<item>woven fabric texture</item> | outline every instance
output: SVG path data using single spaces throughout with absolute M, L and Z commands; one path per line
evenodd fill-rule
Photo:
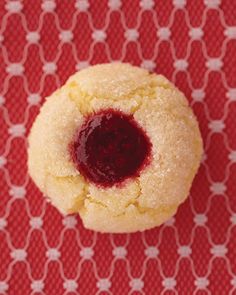
M 79 294 L 83 295 L 106 294 L 122 295 L 197 294 L 231 295 L 236 294 L 236 0 L 77 0 L 38 0 L 8 1 L 0 0 L 0 295 L 48 295 Z M 146 232 L 126 235 L 99 234 L 84 229 L 78 216 L 62 217 L 42 196 L 27 174 L 27 137 L 29 129 L 46 96 L 65 82 L 69 75 L 92 64 L 115 61 L 126 61 L 164 75 L 175 83 L 187 96 L 193 109 L 199 120 L 204 142 L 205 152 L 199 172 L 194 181 L 189 199 L 182 205 L 175 216 L 162 226 Z

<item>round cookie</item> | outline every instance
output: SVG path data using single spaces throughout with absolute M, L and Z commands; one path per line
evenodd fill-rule
M 63 214 L 79 213 L 86 228 L 102 232 L 112 232 L 116 233 L 142 231 L 159 225 L 175 214 L 178 207 L 187 197 L 194 177 L 199 166 L 202 153 L 202 141 L 197 121 L 184 95 L 177 88 L 161 75 L 151 74 L 146 70 L 126 64 L 118 63 L 97 65 L 83 70 L 70 77 L 65 85 L 48 97 L 32 127 L 29 138 L 28 161 L 29 172 L 38 187 Z M 127 172 L 128 177 L 119 178 L 118 182 L 98 183 L 88 176 L 77 162 L 72 152 L 75 143 L 83 129 L 91 118 L 110 111 L 115 111 L 133 124 L 144 133 L 150 145 L 150 152 L 140 163 L 139 168 L 135 173 Z

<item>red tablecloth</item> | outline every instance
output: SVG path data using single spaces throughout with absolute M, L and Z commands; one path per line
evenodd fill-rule
M 236 0 L 109 0 L 68 0 L 42 1 L 38 0 L 10 1 L 0 0 L 0 294 L 18 295 L 39 294 L 55 295 L 68 294 L 121 294 L 236 294 Z M 62 84 L 73 72 L 89 65 L 114 60 L 126 61 L 165 75 L 174 82 L 187 96 L 199 120 L 205 147 L 205 154 L 201 167 L 193 185 L 190 198 L 181 207 L 175 217 L 161 227 L 142 233 L 123 235 L 98 234 L 84 229 L 79 218 L 75 215 L 65 219 L 52 206 L 47 203 L 30 179 L 27 173 L 26 138 L 30 127 L 45 97 Z

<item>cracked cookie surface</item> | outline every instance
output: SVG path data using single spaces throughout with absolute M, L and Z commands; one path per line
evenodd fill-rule
M 63 214 L 79 213 L 84 223 L 85 227 L 103 232 L 129 232 L 140 231 L 154 227 L 164 222 L 175 213 L 178 207 L 186 198 L 189 192 L 193 178 L 199 166 L 202 153 L 202 142 L 197 121 L 184 95 L 163 76 L 149 73 L 145 70 L 127 64 L 116 63 L 110 64 L 97 65 L 81 71 L 70 77 L 64 86 L 48 97 L 32 127 L 29 138 L 28 163 L 30 175 L 40 189 Z M 149 137 L 152 145 L 152 161 L 136 178 L 125 181 L 122 186 L 101 187 L 87 181 L 76 168 L 71 158 L 68 146 L 71 144 L 77 130 L 84 123 L 85 117 L 93 112 L 111 108 L 133 116 Z

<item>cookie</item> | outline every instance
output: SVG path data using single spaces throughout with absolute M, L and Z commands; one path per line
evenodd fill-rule
M 161 75 L 151 74 L 146 70 L 122 63 L 94 65 L 71 76 L 63 86 L 46 99 L 31 129 L 29 137 L 28 160 L 29 173 L 38 187 L 47 197 L 63 214 L 78 213 L 86 228 L 102 232 L 112 232 L 117 233 L 141 231 L 160 225 L 176 213 L 178 206 L 187 198 L 192 182 L 200 163 L 202 152 L 202 140 L 197 121 L 183 93 L 178 90 L 174 85 Z

